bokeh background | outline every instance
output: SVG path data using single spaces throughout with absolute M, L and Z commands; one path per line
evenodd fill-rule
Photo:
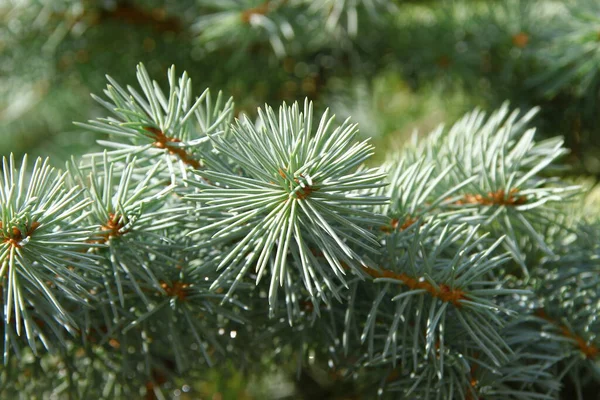
M 256 115 L 256 108 L 266 103 L 273 105 L 310 98 L 319 112 L 328 107 L 341 119 L 351 116 L 365 137 L 372 137 L 377 149 L 376 163 L 415 134 L 425 135 L 441 123 L 450 124 L 472 108 L 491 110 L 506 101 L 523 110 L 538 106 L 542 109 L 535 121 L 540 137 L 563 136 L 571 152 L 565 161 L 570 168 L 564 173 L 596 180 L 600 172 L 600 0 L 458 0 L 452 1 L 362 0 L 0 0 L 0 154 L 50 156 L 53 164 L 58 166 L 71 157 L 95 150 L 100 136 L 72 124 L 108 114 L 90 97 L 90 92 L 102 96 L 107 74 L 120 83 L 136 86 L 135 65 L 142 61 L 156 81 L 166 85 L 166 70 L 172 64 L 192 77 L 198 96 L 207 86 L 235 98 L 236 114 Z M 327 377 L 305 386 L 273 367 L 267 380 L 259 376 L 241 376 L 233 365 L 199 378 L 197 390 L 216 400 L 226 398 L 260 398 L 266 391 L 284 396 L 317 386 L 327 392 Z

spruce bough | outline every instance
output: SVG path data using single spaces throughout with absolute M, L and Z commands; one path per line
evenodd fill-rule
M 190 78 L 169 69 L 169 92 L 163 92 L 140 65 L 137 72 L 141 90 L 110 81 L 104 99 L 96 98 L 112 115 L 78 125 L 102 134 L 103 152 L 70 161 L 62 172 L 51 168 L 48 160 L 37 160 L 32 168 L 9 157 L 4 159 L 1 181 L 0 269 L 3 316 L 2 396 L 30 393 L 78 398 L 110 398 L 133 395 L 164 398 L 173 387 L 228 359 L 240 360 L 239 369 L 250 370 L 261 360 L 277 364 L 292 354 L 300 372 L 321 366 L 336 380 L 353 383 L 356 394 L 365 398 L 557 399 L 569 389 L 581 399 L 599 377 L 598 321 L 599 301 L 597 222 L 569 210 L 581 200 L 583 190 L 557 177 L 558 159 L 567 152 L 560 138 L 535 142 L 531 121 L 537 110 L 523 114 L 505 105 L 490 115 L 474 110 L 448 129 L 443 128 L 395 153 L 379 168 L 363 165 L 374 152 L 368 141 L 356 142 L 358 127 L 347 120 L 339 123 L 327 113 L 315 118 L 311 102 L 260 109 L 257 120 L 233 117 L 233 101 L 206 91 L 194 99 Z

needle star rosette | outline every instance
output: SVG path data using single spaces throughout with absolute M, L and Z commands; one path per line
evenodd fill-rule
M 81 215 L 85 215 L 85 209 L 89 202 L 81 193 L 81 188 L 66 186 L 64 173 L 57 173 L 49 164 L 48 160 L 37 159 L 29 175 L 27 165 L 27 157 L 25 156 L 19 169 L 15 164 L 14 158 L 4 158 L 0 178 L 0 298 L 3 307 L 5 361 L 12 343 L 24 332 L 29 345 L 33 351 L 37 351 L 35 339 L 39 338 L 47 349 L 51 346 L 46 334 L 59 332 L 63 328 L 73 332 L 76 325 L 66 304 L 79 303 L 78 307 L 85 304 L 90 297 L 87 290 L 92 282 L 89 274 L 97 271 L 93 257 L 85 252 L 89 246 L 86 241 L 94 231 L 81 223 Z
M 270 268 L 269 303 L 274 307 L 278 286 L 290 287 L 295 274 L 299 274 L 311 297 L 327 298 L 326 288 L 336 296 L 339 283 L 345 284 L 344 276 L 348 269 L 361 274 L 360 266 L 363 262 L 357 251 L 376 251 L 379 245 L 369 227 L 378 226 L 386 222 L 386 218 L 373 212 L 373 207 L 386 202 L 387 198 L 373 195 L 371 189 L 382 186 L 383 174 L 377 169 L 366 169 L 359 166 L 373 153 L 373 147 L 365 141 L 357 143 L 353 140 L 359 130 L 347 120 L 338 127 L 333 127 L 333 118 L 325 112 L 315 132 L 312 127 L 312 105 L 306 100 L 303 112 L 297 103 L 289 107 L 284 104 L 277 115 L 269 106 L 260 111 L 257 125 L 244 118 L 232 127 L 230 136 L 214 138 L 214 146 L 222 155 L 235 161 L 240 168 L 236 171 L 229 170 L 221 164 L 208 165 L 208 170 L 193 172 L 204 179 L 188 182 L 200 189 L 187 197 L 200 203 L 199 212 L 209 224 L 195 230 L 191 234 L 210 233 L 212 238 L 197 246 L 213 246 L 239 240 L 236 244 L 224 249 L 224 254 L 218 261 L 217 269 L 224 270 L 212 287 L 221 287 L 227 278 L 236 277 L 229 289 L 230 294 L 237 284 L 251 269 L 255 269 L 257 284 Z

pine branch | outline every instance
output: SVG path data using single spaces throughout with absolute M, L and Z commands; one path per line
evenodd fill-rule
M 216 164 L 203 171 L 194 171 L 206 181 L 187 181 L 191 185 L 197 187 L 200 191 L 185 198 L 200 202 L 201 212 L 218 213 L 213 223 L 194 230 L 191 234 L 211 233 L 212 238 L 196 246 L 202 248 L 235 239 L 241 240 L 219 258 L 218 270 L 224 269 L 222 275 L 214 282 L 213 287 L 222 286 L 223 280 L 233 278 L 238 282 L 253 268 L 257 274 L 257 283 L 265 275 L 273 252 L 276 256 L 270 274 L 269 302 L 274 308 L 277 297 L 277 288 L 298 273 L 313 300 L 329 298 L 328 290 L 336 294 L 334 279 L 344 283 L 345 265 L 360 273 L 361 256 L 350 247 L 349 243 L 374 253 L 378 245 L 373 234 L 360 225 L 382 225 L 386 219 L 369 211 L 375 205 L 384 203 L 386 198 L 360 193 L 366 189 L 382 186 L 382 175 L 375 169 L 354 172 L 356 168 L 372 154 L 372 147 L 365 142 L 352 144 L 357 128 L 346 121 L 340 126 L 332 130 L 333 119 L 324 114 L 315 133 L 312 129 L 312 107 L 307 100 L 301 113 L 297 104 L 281 107 L 278 118 L 272 109 L 259 110 L 259 123 L 257 128 L 246 119 L 237 122 L 227 137 L 215 138 L 214 145 L 221 155 L 229 158 L 241 167 L 241 175 L 222 169 Z M 321 251 L 327 261 L 324 265 L 313 256 L 313 247 Z M 296 272 L 292 275 L 287 268 L 292 263 Z M 235 284 L 227 290 L 230 296 L 235 288 Z M 365 241 L 356 241 L 356 235 L 360 235 Z M 288 260 L 288 250 L 292 255 L 293 263 Z M 276 253 L 273 247 L 278 243 Z
M 25 333 L 28 346 L 37 354 L 36 338 L 40 340 L 46 349 L 52 349 L 56 344 L 51 337 L 63 330 L 73 333 L 78 325 L 69 312 L 69 308 L 76 306 L 87 307 L 91 296 L 89 291 L 94 283 L 93 277 L 99 272 L 94 256 L 84 251 L 90 246 L 85 243 L 94 233 L 94 225 L 81 222 L 90 200 L 82 195 L 81 188 L 66 186 L 64 173 L 59 173 L 50 166 L 48 160 L 37 159 L 29 176 L 26 156 L 19 168 L 13 157 L 3 160 L 3 173 L 0 177 L 0 202 L 1 206 L 0 237 L 0 288 L 4 310 L 4 363 L 8 362 L 12 346 L 18 354 L 21 344 L 17 338 Z
M 167 97 L 156 82 L 152 82 L 145 68 L 140 64 L 138 68 L 137 78 L 142 88 L 143 96 L 130 86 L 126 90 L 108 76 L 110 83 L 105 93 L 113 103 L 107 102 L 99 98 L 95 97 L 98 102 L 117 116 L 117 118 L 104 118 L 77 125 L 102 133 L 107 133 L 115 138 L 127 139 L 128 144 L 121 141 L 99 141 L 100 144 L 113 149 L 108 154 L 112 160 L 121 160 L 128 156 L 147 152 L 154 157 L 162 156 L 169 166 L 174 162 L 179 164 L 180 174 L 185 177 L 187 167 L 202 168 L 202 161 L 209 149 L 205 146 L 208 142 L 208 135 L 218 135 L 227 132 L 233 109 L 232 99 L 225 101 L 220 92 L 214 104 L 208 89 L 192 103 L 192 91 L 191 80 L 186 73 L 177 81 L 174 67 L 170 68 L 168 73 L 169 83 L 169 91 Z M 169 167 L 171 179 L 176 180 L 175 168 Z
M 28 176 L 25 159 L 19 169 L 13 158 L 5 160 L 0 178 L 0 273 L 4 315 L 4 358 L 2 394 L 18 393 L 24 384 L 14 371 L 34 367 L 44 393 L 60 396 L 104 398 L 144 394 L 149 398 L 164 398 L 167 385 L 232 357 L 251 370 L 261 360 L 275 361 L 291 357 L 297 361 L 297 371 L 324 369 L 333 381 L 353 382 L 353 389 L 373 396 L 417 398 L 554 399 L 565 384 L 581 397 L 598 374 L 598 243 L 595 225 L 563 210 L 579 188 L 552 177 L 557 159 L 566 153 L 559 138 L 538 142 L 528 125 L 536 110 L 522 116 L 505 106 L 488 117 L 479 112 L 470 113 L 447 130 L 440 128 L 422 143 L 390 158 L 384 169 L 363 166 L 374 151 L 367 141 L 354 142 L 359 129 L 347 120 L 338 125 L 326 111 L 313 128 L 313 104 L 260 108 L 256 123 L 244 116 L 232 121 L 232 101 L 211 100 L 208 90 L 192 103 L 191 82 L 185 73 L 177 82 L 173 68 L 169 72 L 169 91 L 166 95 L 139 65 L 137 74 L 143 93 L 111 83 L 106 93 L 111 102 L 100 100 L 116 117 L 97 119 L 81 126 L 113 136 L 103 143 L 111 149 L 67 164 L 67 172 L 57 173 L 40 159 Z

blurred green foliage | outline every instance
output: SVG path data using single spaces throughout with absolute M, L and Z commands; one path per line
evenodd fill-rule
M 143 61 L 152 76 L 165 80 L 165 70 L 173 64 L 189 73 L 199 94 L 207 86 L 235 97 L 237 113 L 255 114 L 256 107 L 310 97 L 320 111 L 329 106 L 338 116 L 359 122 L 362 136 L 372 137 L 379 151 L 378 163 L 388 150 L 397 148 L 416 131 L 424 135 L 443 121 L 451 121 L 475 106 L 492 110 L 507 99 L 516 107 L 542 106 L 536 124 L 544 136 L 563 135 L 571 152 L 572 173 L 600 176 L 600 3 L 593 0 L 386 1 L 382 0 L 343 1 L 263 0 L 224 1 L 196 0 L 6 0 L 0 4 L 0 154 L 52 155 L 54 164 L 95 148 L 95 140 L 103 138 L 78 129 L 71 121 L 85 121 L 103 113 L 88 94 L 103 92 L 106 73 L 120 82 L 135 82 L 134 65 Z M 191 387 L 214 400 L 263 398 L 265 383 L 243 375 L 232 365 L 201 378 Z M 290 379 L 278 375 L 284 382 L 282 392 L 289 392 Z M 186 392 L 176 388 L 181 398 L 193 398 Z
M 11 0 L 0 5 L 0 146 L 3 152 L 50 154 L 63 158 L 90 149 L 95 139 L 71 126 L 73 120 L 83 121 L 99 114 L 88 93 L 100 93 L 105 84 L 104 73 L 120 81 L 132 81 L 132 67 L 142 60 L 152 76 L 162 76 L 171 63 L 190 74 L 199 90 L 209 86 L 235 96 L 237 111 L 253 114 L 258 106 L 309 97 L 321 108 L 332 106 L 338 113 L 359 118 L 365 135 L 397 141 L 416 128 L 425 132 L 443 118 L 450 121 L 475 105 L 490 110 L 508 98 L 516 107 L 542 106 L 542 114 L 537 123 L 546 136 L 564 135 L 573 152 L 571 162 L 582 172 L 600 174 L 599 146 L 594 138 L 599 132 L 598 104 L 600 52 L 598 3 L 592 0 L 387 1 L 381 0 L 309 2 L 300 0 L 284 1 L 200 1 L 32 0 Z M 381 109 L 373 101 L 386 105 Z

